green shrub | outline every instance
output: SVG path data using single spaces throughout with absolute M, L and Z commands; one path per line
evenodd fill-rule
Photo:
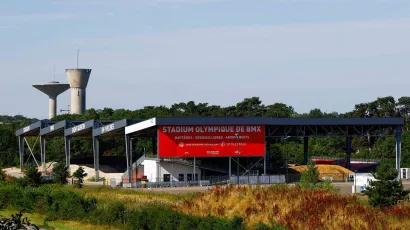
M 86 175 L 87 177 L 87 173 L 85 173 L 83 168 L 81 167 L 80 167 L 73 173 L 73 177 L 77 178 L 77 180 L 74 185 L 75 187 L 80 188 L 83 186 L 83 179 Z
M 97 181 L 94 175 L 93 177 L 88 178 L 88 181 L 93 182 L 99 182 L 107 180 L 104 178 L 106 177 L 99 177 L 99 178 Z
M 264 223 L 261 222 L 253 226 L 253 229 L 258 230 L 271 230 L 272 228 Z
M 24 209 L 34 211 L 45 215 L 48 221 L 60 219 L 63 220 L 75 220 L 85 222 L 92 224 L 105 224 L 115 226 L 121 229 L 211 229 L 236 230 L 245 229 L 242 218 L 240 217 L 235 217 L 231 220 L 214 217 L 199 217 L 188 215 L 175 211 L 168 207 L 156 204 L 141 207 L 137 209 L 128 209 L 122 201 L 109 201 L 97 204 L 97 200 L 93 197 L 86 198 L 81 194 L 53 185 L 44 185 L 40 187 L 20 186 L 14 183 L 5 185 L 0 187 L 0 208 L 4 207 L 12 209 L 20 210 Z
M 314 162 L 310 160 L 307 166 L 307 169 L 303 171 L 302 170 L 300 182 L 296 185 L 304 189 L 315 189 L 317 184 L 319 181 L 319 173 L 317 168 Z
M 371 206 L 382 207 L 389 207 L 395 205 L 406 197 L 410 192 L 410 190 L 404 190 L 403 186 L 401 181 L 396 180 L 399 174 L 397 170 L 388 166 L 387 164 L 382 164 L 377 167 L 377 172 L 372 174 L 376 180 L 371 181 L 368 186 L 364 192 L 369 198 L 369 203 Z
M 6 173 L 4 171 L 2 166 L 0 164 L 0 181 L 5 181 L 6 179 Z
M 55 183 L 60 184 L 66 184 L 68 183 L 67 179 L 69 176 L 68 168 L 63 161 L 61 161 L 53 166 L 52 173 L 53 179 Z
M 318 185 L 320 185 L 319 188 L 325 190 L 332 191 L 330 192 L 335 192 L 339 191 L 339 187 L 338 189 L 337 187 L 333 185 L 332 181 L 331 181 L 327 179 L 325 180 Z
M 40 173 L 36 167 L 27 167 L 24 173 L 24 180 L 26 181 L 27 185 L 32 186 L 38 186 L 42 184 L 42 178 L 41 171 Z

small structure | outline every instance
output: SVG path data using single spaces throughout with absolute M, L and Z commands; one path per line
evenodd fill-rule
M 400 175 L 401 179 L 409 180 L 410 178 L 410 168 L 401 168 L 400 171 Z
M 143 165 L 143 173 L 147 178 L 150 182 L 183 182 L 198 181 L 198 178 L 201 178 L 201 170 L 196 165 L 195 176 L 195 180 L 192 173 L 193 171 L 193 165 L 183 164 L 183 162 L 173 161 L 168 162 L 164 161 L 160 161 L 156 159 L 146 159 L 140 164 Z
M 352 193 L 360 193 L 365 190 L 367 186 L 369 186 L 370 181 L 371 181 L 375 180 L 374 176 L 370 173 L 356 173 L 354 174 L 353 175 L 354 179 L 354 183 L 352 186 Z

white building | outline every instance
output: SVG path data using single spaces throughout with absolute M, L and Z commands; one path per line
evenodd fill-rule
M 401 168 L 400 171 L 400 178 L 402 179 L 409 180 L 410 178 L 410 168 Z
M 139 170 L 143 168 L 143 175 L 146 176 L 149 182 L 163 182 L 178 181 L 182 181 L 186 182 L 188 181 L 192 181 L 193 177 L 194 170 L 193 166 L 177 162 L 168 162 L 152 160 L 145 160 L 140 164 L 144 167 L 139 167 Z M 195 166 L 196 181 L 200 180 L 201 176 L 201 169 Z
M 370 181 L 371 181 L 375 180 L 374 176 L 370 173 L 356 173 L 354 177 L 354 182 L 352 186 L 352 193 L 359 193 L 364 190 L 365 190 L 367 186 L 369 186 Z

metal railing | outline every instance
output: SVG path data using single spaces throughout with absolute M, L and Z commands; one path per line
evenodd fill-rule
M 196 181 L 185 181 L 169 180 L 165 181 L 164 178 L 157 178 L 157 182 L 146 182 L 144 185 L 141 180 L 136 182 L 130 183 L 124 183 L 124 181 L 120 182 L 120 186 L 131 188 L 150 188 L 173 187 L 179 187 L 202 186 L 224 185 L 229 184 L 238 184 L 238 176 L 206 176 L 208 177 L 203 177 Z M 239 184 L 264 184 L 287 183 L 294 183 L 300 181 L 300 175 L 296 174 L 291 174 L 287 175 L 271 175 L 251 176 L 251 175 L 239 177 Z M 125 181 L 128 182 L 128 180 Z
M 371 162 L 380 163 L 380 160 L 376 159 L 357 158 L 350 158 L 350 161 L 356 161 L 369 163 Z M 320 159 L 337 160 L 346 160 L 345 158 L 341 157 L 324 156 L 312 156 L 311 159 Z

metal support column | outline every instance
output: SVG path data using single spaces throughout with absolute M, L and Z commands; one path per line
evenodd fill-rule
M 351 164 L 350 160 L 351 162 L 351 136 L 347 136 L 346 140 L 347 144 L 347 152 L 346 167 L 348 169 L 350 169 Z
M 24 142 L 24 138 L 23 136 L 19 136 L 18 138 L 19 142 L 19 146 L 20 162 L 20 171 L 23 172 L 24 168 L 24 155 L 25 149 Z
M 264 175 L 268 174 L 266 172 L 266 168 L 270 166 L 270 142 L 267 140 L 266 139 L 265 146 L 265 150 L 264 165 Z
M 66 161 L 66 165 L 69 169 L 70 167 L 70 155 L 71 141 L 71 137 L 69 136 L 65 136 L 64 138 L 65 146 L 65 151 Z
M 157 153 L 157 145 L 155 137 L 152 137 L 151 139 L 152 143 L 152 147 L 153 155 L 156 155 Z
M 304 143 L 303 141 L 304 145 L 304 165 L 307 165 L 308 163 L 308 136 L 304 136 Z
M 396 140 L 396 169 L 398 172 L 398 180 L 400 177 L 400 167 L 401 167 L 400 163 L 401 157 L 401 135 L 402 131 L 400 126 L 399 126 L 397 127 L 396 128 L 395 134 Z
M 99 153 L 100 155 L 99 148 L 99 139 L 97 137 L 93 137 L 93 144 L 94 160 L 95 176 L 97 182 L 99 179 Z
M 231 168 L 231 164 L 232 160 L 230 156 L 229 159 L 229 180 L 232 174 Z
M 193 161 L 193 181 L 196 181 L 195 173 L 196 173 L 195 169 L 196 165 L 196 159 L 194 156 Z
M 129 145 L 130 159 L 130 164 L 132 168 L 133 160 L 133 142 L 134 138 L 130 138 L 129 141 Z
M 41 157 L 42 173 L 45 173 L 46 171 L 45 154 L 45 138 L 42 136 L 40 136 L 40 147 Z
M 130 137 L 127 135 L 125 135 L 126 153 L 126 159 L 127 163 L 126 164 L 128 176 L 128 182 L 131 183 L 132 183 L 132 163 L 129 163 L 133 160 L 131 159 L 130 146 L 130 142 L 131 144 Z

